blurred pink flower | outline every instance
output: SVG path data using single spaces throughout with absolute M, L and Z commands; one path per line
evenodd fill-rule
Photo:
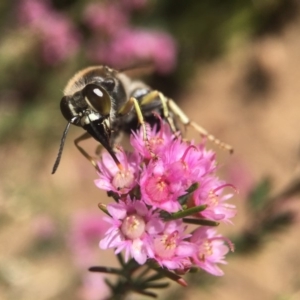
M 251 173 L 249 168 L 241 161 L 237 159 L 236 160 L 232 162 L 229 168 L 228 173 L 229 180 L 237 187 L 241 198 L 247 198 L 247 197 L 253 188 L 255 184 L 253 176 Z
M 40 0 L 20 0 L 17 9 L 17 16 L 22 25 L 38 26 L 40 22 L 43 18 L 47 18 L 48 15 L 52 13 L 52 11 L 48 0 L 38 1 Z
M 171 36 L 163 32 L 138 29 L 126 29 L 121 31 L 109 41 L 106 44 L 103 42 L 91 45 L 89 50 L 91 59 L 96 62 L 105 63 L 117 68 L 127 67 L 133 64 L 149 62 L 152 62 L 157 71 L 162 74 L 171 72 L 175 68 L 177 51 L 175 42 Z
M 99 240 L 103 237 L 108 227 L 107 223 L 103 221 L 100 214 L 96 213 L 80 212 L 74 216 L 71 225 L 71 230 L 69 240 L 69 244 L 74 256 L 74 259 L 78 266 L 84 268 L 88 267 L 95 262 L 98 251 L 97 252 Z
M 57 228 L 55 223 L 53 219 L 48 215 L 42 214 L 37 216 L 32 220 L 31 224 L 31 228 L 33 235 L 34 233 L 35 238 L 42 240 L 48 240 L 54 238 L 57 233 Z
M 29 0 L 24 0 L 19 2 L 18 11 L 18 16 L 21 24 L 26 26 L 35 32 L 40 43 L 41 47 L 41 55 L 46 64 L 54 65 L 63 61 L 74 54 L 78 50 L 80 37 L 69 18 L 63 14 L 55 10 L 50 6 L 49 1 Z
M 126 12 L 121 7 L 118 3 L 110 2 L 104 3 L 90 3 L 85 9 L 83 15 L 83 19 L 86 24 L 92 29 L 111 36 L 117 33 L 120 29 L 128 26 L 128 16 Z
M 109 294 L 110 296 L 110 291 L 107 285 L 104 280 L 105 276 L 103 274 L 99 273 L 85 273 L 84 277 L 82 279 L 82 284 L 78 292 L 78 295 L 79 299 L 86 300 L 101 300 L 108 299 Z
M 78 50 L 79 46 L 79 35 L 74 29 L 70 21 L 64 16 L 60 14 L 53 14 L 50 19 L 46 19 L 40 23 L 41 25 L 40 30 L 41 34 L 42 46 L 42 56 L 45 62 L 50 65 L 53 65 L 63 61 L 72 55 Z

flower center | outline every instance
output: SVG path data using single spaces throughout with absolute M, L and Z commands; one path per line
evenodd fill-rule
M 114 177 L 112 181 L 113 186 L 117 189 L 120 190 L 124 189 L 125 188 L 130 188 L 132 185 L 134 181 L 134 176 L 132 172 L 128 170 L 122 170 L 124 171 L 119 171 Z
M 178 231 L 176 231 L 169 235 L 165 234 L 154 239 L 154 249 L 157 255 L 158 255 L 162 258 L 164 258 L 168 259 L 173 257 L 175 253 L 177 245 L 178 237 Z
M 153 202 L 163 202 L 168 201 L 168 197 L 170 193 L 168 183 L 165 181 L 164 181 L 162 177 L 151 177 L 148 181 L 145 188 L 146 192 Z
M 207 256 L 211 256 L 213 253 L 212 245 L 211 244 L 209 240 L 206 240 L 199 249 L 198 253 L 198 257 L 200 261 L 205 262 L 205 260 Z
M 209 202 L 209 206 L 217 206 L 219 202 L 218 196 L 216 195 L 214 191 L 210 191 L 208 197 Z
M 136 214 L 132 214 L 132 215 L 127 216 L 123 221 L 121 228 L 122 233 L 128 238 L 131 239 L 136 239 L 138 238 L 144 233 L 145 229 L 145 223 L 144 219 L 140 216 Z

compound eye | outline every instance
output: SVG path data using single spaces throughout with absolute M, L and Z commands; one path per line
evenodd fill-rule
M 79 118 L 77 113 L 70 108 L 72 106 L 70 103 L 70 99 L 66 96 L 65 96 L 61 99 L 60 106 L 61 112 L 65 119 L 69 122 L 75 125 L 79 126 Z
M 111 100 L 109 95 L 106 90 L 99 86 L 94 84 L 90 84 L 86 85 L 82 92 L 83 95 L 85 100 L 92 109 L 100 113 L 100 115 L 104 116 L 109 115 L 111 107 Z
M 69 121 L 74 117 L 70 109 L 69 104 L 68 98 L 65 96 L 61 99 L 60 106 L 61 112 L 64 117 L 67 121 Z

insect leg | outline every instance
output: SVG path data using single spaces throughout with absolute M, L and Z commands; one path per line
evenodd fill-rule
M 79 143 L 80 142 L 87 139 L 91 137 L 91 135 L 87 132 L 86 132 L 74 140 L 74 143 L 77 148 L 81 153 L 81 154 L 89 160 L 99 173 L 100 171 L 96 162 L 94 158 L 89 155 L 82 147 L 78 145 Z
M 136 111 L 137 117 L 139 123 L 142 128 L 143 132 L 143 139 L 147 148 L 151 155 L 151 156 L 155 157 L 156 156 L 151 149 L 148 139 L 147 130 L 143 115 L 140 105 L 137 99 L 133 97 L 132 96 L 118 112 L 118 114 L 123 115 L 127 113 L 134 107 L 135 111 Z
M 167 99 L 161 92 L 154 90 L 144 96 L 143 97 L 140 102 L 141 106 L 148 104 L 154 101 L 154 100 L 159 99 L 161 102 L 163 111 L 163 115 L 169 124 L 170 127 L 174 134 L 175 133 L 178 131 L 175 126 L 173 118 L 170 116 L 170 112 L 169 108 L 167 104 Z
M 100 155 L 103 149 L 103 146 L 100 144 L 98 144 L 96 148 L 95 153 L 96 155 Z
M 167 104 L 170 109 L 180 120 L 183 124 L 185 126 L 190 126 L 192 127 L 199 133 L 204 137 L 205 137 L 216 144 L 217 145 L 227 150 L 231 153 L 233 153 L 233 149 L 232 146 L 221 141 L 211 134 L 205 129 L 196 123 L 190 120 L 187 116 L 175 102 L 171 99 L 167 99 Z

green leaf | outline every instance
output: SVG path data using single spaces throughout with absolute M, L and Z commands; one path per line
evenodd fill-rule
M 163 282 L 165 283 L 145 283 L 141 286 L 146 289 L 148 288 L 151 288 L 162 289 L 167 287 L 171 284 L 167 282 Z
M 187 285 L 186 281 L 181 277 L 178 275 L 166 269 L 160 268 L 162 267 L 157 268 L 153 263 L 149 261 L 147 263 L 152 269 L 170 279 L 176 282 L 181 285 L 181 286 L 186 287 Z
M 122 275 L 122 270 L 117 269 L 115 268 L 99 266 L 94 266 L 96 267 L 90 267 L 88 270 L 91 272 L 95 272 L 106 273 L 111 274 Z
M 190 224 L 200 225 L 205 226 L 217 226 L 221 223 L 215 221 L 206 219 L 190 218 L 183 218 L 183 222 Z
M 178 211 L 177 212 L 172 214 L 168 213 L 161 214 L 161 217 L 165 219 L 165 221 L 181 219 L 185 217 L 193 215 L 197 213 L 206 209 L 207 207 L 207 205 L 198 205 L 200 206 L 195 206 L 190 208 Z
M 122 253 L 118 253 L 117 256 L 117 258 L 121 266 L 124 268 L 126 264 L 125 263 L 123 258 Z
M 165 274 L 157 273 L 153 275 L 148 278 L 145 279 L 145 282 L 149 282 L 159 280 L 166 277 L 163 275 Z
M 152 269 L 148 266 L 146 266 L 137 276 L 138 278 L 144 281 L 148 280 L 144 278 L 151 270 Z
M 106 283 L 112 292 L 113 293 L 115 289 L 114 285 L 106 278 L 104 278 L 105 283 Z
M 265 178 L 251 191 L 248 197 L 248 201 L 252 210 L 257 211 L 262 210 L 266 204 L 268 199 L 270 195 L 272 185 L 271 184 L 271 179 L 269 178 Z
M 183 195 L 178 198 L 178 202 L 182 205 L 186 204 L 187 201 L 190 195 L 199 187 L 199 183 L 195 182 L 197 183 L 192 184 L 186 191 L 187 193 Z
M 187 189 L 187 193 L 190 194 L 194 192 L 199 186 L 199 183 L 197 182 L 193 184 Z
M 187 216 L 189 216 L 194 215 L 194 214 L 202 211 L 206 209 L 207 207 L 207 205 L 202 205 L 193 207 L 180 211 L 179 211 L 175 213 L 169 214 L 169 215 L 164 217 L 164 218 L 166 221 L 171 220 L 181 219 Z
M 295 213 L 290 211 L 287 211 L 271 217 L 266 220 L 263 225 L 263 229 L 264 233 L 267 233 L 279 231 L 293 224 L 295 220 Z
M 99 209 L 109 216 L 110 216 L 109 211 L 108 213 L 107 206 L 106 205 L 102 203 L 98 203 L 98 205 Z

